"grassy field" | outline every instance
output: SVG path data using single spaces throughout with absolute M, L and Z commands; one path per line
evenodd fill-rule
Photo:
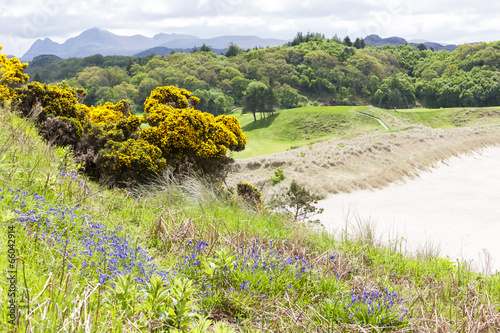
M 0 332 L 349 332 L 497 332 L 500 326 L 500 274 L 488 276 L 470 271 L 467 264 L 429 256 L 407 256 L 400 252 L 401 239 L 386 248 L 375 241 L 367 228 L 338 230 L 336 235 L 330 235 L 264 209 L 256 210 L 246 206 L 223 188 L 211 186 L 197 178 L 189 177 L 173 182 L 167 177 L 157 179 L 152 185 L 126 190 L 103 188 L 78 174 L 69 150 L 47 146 L 30 123 L 0 109 L 0 248 L 4 249 L 0 263 L 0 294 L 7 295 L 9 289 L 18 306 L 11 323 L 9 298 L 0 297 Z M 14 255 L 10 259 L 8 249 L 13 249 Z
M 377 121 L 354 112 L 363 112 L 371 108 L 366 106 L 360 107 L 342 106 L 340 107 L 305 107 L 280 111 L 275 114 L 264 119 L 258 119 L 255 123 L 252 114 L 233 114 L 240 120 L 241 126 L 248 139 L 248 145 L 243 152 L 234 154 L 234 158 L 238 159 L 269 154 L 287 150 L 294 147 L 307 145 L 311 143 L 338 137 L 352 137 L 362 134 L 385 131 Z
M 398 132 L 417 126 L 424 126 L 436 129 L 447 129 L 500 123 L 500 108 L 466 108 L 432 109 L 420 108 L 410 109 L 388 110 L 367 106 L 354 107 L 348 106 L 339 106 L 337 107 L 306 107 L 279 111 L 278 113 L 265 119 L 260 119 L 254 122 L 251 114 L 235 114 L 249 140 L 245 151 L 234 154 L 234 158 L 238 159 L 266 155 L 283 151 L 321 141 L 326 141 L 330 139 L 348 139 L 361 135 L 388 132 L 375 120 L 360 114 L 365 113 L 381 119 L 389 128 L 389 132 Z

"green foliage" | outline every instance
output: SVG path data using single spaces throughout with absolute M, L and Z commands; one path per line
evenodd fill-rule
M 274 176 L 271 176 L 271 181 L 273 186 L 279 183 L 280 182 L 285 179 L 285 176 L 283 170 L 279 169 L 278 169 L 274 172 Z
M 395 74 L 383 81 L 380 87 L 375 94 L 375 100 L 378 106 L 389 109 L 394 108 L 406 108 L 415 102 L 415 89 L 409 77 L 401 74 L 397 75 Z
M 315 41 L 322 40 L 326 39 L 324 35 L 320 33 L 316 33 L 308 32 L 305 36 L 302 32 L 298 32 L 293 40 L 288 43 L 289 46 L 294 46 L 298 45 L 302 43 L 306 43 L 310 41 Z
M 109 289 L 108 301 L 115 309 L 117 311 L 123 312 L 126 318 L 130 318 L 134 316 L 140 309 L 138 302 L 138 298 L 139 294 L 137 284 L 135 284 L 130 273 L 126 275 L 122 275 L 118 277 L 114 287 Z
M 275 104 L 287 108 L 295 107 L 301 103 L 298 99 L 325 100 L 335 106 L 337 101 L 355 101 L 359 104 L 372 104 L 386 108 L 414 106 L 417 102 L 428 107 L 479 106 L 498 105 L 499 64 L 500 52 L 497 43 L 480 43 L 473 45 L 461 45 L 455 52 L 422 50 L 410 45 L 376 47 L 366 46 L 363 39 L 357 38 L 353 43 L 348 36 L 343 42 L 335 37 L 329 39 L 318 33 L 297 34 L 294 40 L 280 47 L 253 50 L 245 52 L 235 45 L 230 45 L 226 56 L 216 56 L 208 46 L 202 47 L 206 51 L 193 53 L 178 53 L 165 56 L 151 56 L 142 58 L 93 56 L 82 59 L 60 59 L 48 56 L 37 57 L 25 71 L 33 77 L 38 73 L 37 80 L 41 82 L 55 82 L 65 79 L 73 86 L 84 88 L 88 93 L 83 101 L 87 106 L 128 99 L 131 103 L 133 112 L 142 112 L 144 101 L 156 87 L 173 85 L 195 91 L 204 100 L 200 107 L 203 111 L 219 114 L 226 112 L 233 105 L 246 106 L 249 111 L 260 109 L 264 116 Z M 262 83 L 278 94 L 279 101 L 268 102 L 266 106 L 250 106 L 245 96 L 249 83 L 254 81 Z M 395 74 L 402 85 L 395 87 L 390 79 Z
M 359 324 L 363 326 L 369 326 L 378 328 L 377 332 L 387 332 L 404 327 L 408 325 L 408 320 L 407 316 L 408 310 L 398 304 L 397 294 L 386 291 L 382 294 L 374 291 L 370 293 L 363 291 L 362 295 L 358 295 L 353 291 L 346 297 L 337 297 L 335 300 L 327 299 L 318 310 L 318 319 L 321 321 L 325 320 L 332 329 L 337 325 L 343 323 Z
M 193 92 L 200 100 L 198 107 L 201 111 L 210 113 L 215 116 L 226 113 L 230 111 L 234 105 L 233 99 L 229 96 L 227 96 L 220 91 L 212 89 L 208 90 L 197 90 Z
M 271 206 L 280 210 L 282 210 L 290 214 L 295 221 L 305 221 L 318 214 L 323 213 L 323 208 L 319 209 L 313 205 L 318 203 L 320 198 L 312 194 L 307 190 L 297 184 L 295 180 L 292 180 L 290 186 L 286 192 L 280 195 L 277 195 L 273 198 Z
M 274 111 L 274 107 L 277 102 L 278 98 L 276 93 L 274 89 L 265 85 L 264 83 L 260 82 L 253 81 L 248 85 L 243 101 L 243 108 L 245 112 L 251 112 L 254 117 L 255 122 L 256 120 L 256 113 L 260 111 L 261 116 L 270 113 L 271 115 Z
M 279 88 L 278 93 L 278 94 L 280 101 L 281 106 L 288 109 L 291 108 L 297 107 L 301 104 L 299 103 L 303 103 L 308 100 L 303 96 L 300 95 L 297 90 L 285 83 L 282 87 Z
M 228 48 L 228 49 L 225 54 L 226 57 L 234 57 L 243 52 L 244 50 L 231 42 Z
M 176 329 L 182 332 L 188 332 L 192 322 L 194 322 L 199 316 L 196 311 L 198 308 L 196 304 L 197 301 L 194 295 L 196 291 L 191 280 L 176 278 L 171 282 L 170 291 L 170 304 L 166 307 L 166 311 L 159 316 L 168 326 Z
M 8 226 L 14 226 L 18 274 L 16 298 L 19 302 L 18 321 L 14 326 L 9 324 L 6 297 L 0 299 L 0 332 L 28 331 L 151 332 L 258 332 L 262 331 L 327 332 L 437 331 L 441 329 L 458 332 L 467 327 L 487 327 L 494 331 L 500 294 L 499 274 L 488 276 L 471 271 L 466 264 L 439 258 L 409 257 L 396 250 L 398 241 L 387 247 L 350 237 L 347 233 L 338 238 L 290 222 L 288 218 L 262 210 L 257 212 L 220 199 L 211 186 L 188 179 L 181 186 L 171 183 L 145 188 L 139 193 L 101 187 L 75 171 L 79 168 L 70 157 L 70 149 L 45 145 L 33 124 L 9 111 L 0 109 L 0 223 L 4 228 L 0 235 L 0 248 L 9 248 Z M 8 272 L 8 260 L 0 260 L 0 271 Z M 2 283 L 0 292 L 6 296 L 8 284 Z M 193 188 L 204 188 L 205 193 L 193 194 Z M 117 222 L 121 229 L 114 232 Z

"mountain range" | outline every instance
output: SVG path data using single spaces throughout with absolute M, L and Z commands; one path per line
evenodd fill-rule
M 127 36 L 120 36 L 99 28 L 91 28 L 74 37 L 70 38 L 61 44 L 53 41 L 49 38 L 38 39 L 21 58 L 22 61 L 29 62 L 35 57 L 41 55 L 55 55 L 61 58 L 79 57 L 80 58 L 96 54 L 109 55 L 144 56 L 151 54 L 165 55 L 173 51 L 178 52 L 189 52 L 195 47 L 199 47 L 204 44 L 210 46 L 217 53 L 225 52 L 231 43 L 246 49 L 257 47 L 278 46 L 285 44 L 286 40 L 267 38 L 262 38 L 255 36 L 243 36 L 229 35 L 204 39 L 192 35 L 159 33 L 152 37 L 146 37 L 141 35 Z M 377 35 L 369 35 L 363 39 L 367 45 L 376 46 L 406 44 L 419 45 L 421 41 L 413 42 L 409 42 L 403 38 L 399 37 L 382 38 Z M 422 41 L 425 46 L 436 51 L 443 50 L 452 51 L 456 49 L 458 45 L 447 45 L 426 41 Z
M 213 38 L 203 39 L 195 36 L 182 34 L 169 34 L 161 33 L 156 35 L 151 38 L 140 35 L 128 36 L 120 36 L 99 28 L 92 28 L 83 32 L 78 36 L 70 38 L 61 44 L 53 41 L 49 38 L 42 39 L 38 39 L 21 58 L 22 61 L 31 61 L 35 56 L 51 54 L 63 58 L 78 57 L 80 58 L 96 54 L 107 55 L 147 55 L 152 53 L 165 55 L 171 51 L 190 51 L 195 47 L 199 47 L 204 44 L 212 47 L 214 51 L 219 53 L 225 51 L 231 42 L 245 49 L 257 47 L 277 46 L 285 44 L 287 40 L 273 39 L 269 38 L 265 39 L 255 36 L 222 36 Z
M 425 41 L 409 42 L 405 39 L 400 37 L 396 37 L 382 38 L 380 36 L 372 34 L 364 38 L 365 44 L 373 46 L 383 46 L 388 44 L 393 46 L 403 44 L 410 44 L 416 46 L 422 43 L 429 49 L 431 48 L 435 51 L 444 50 L 452 52 L 459 46 L 452 44 L 441 44 L 433 42 Z

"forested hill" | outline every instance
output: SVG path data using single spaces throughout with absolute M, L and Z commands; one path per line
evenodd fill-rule
M 428 107 L 483 106 L 500 105 L 500 42 L 460 45 L 454 52 L 428 50 L 410 45 L 372 47 L 359 40 L 353 42 L 349 40 L 329 39 L 319 34 L 298 35 L 294 40 L 282 46 L 263 49 L 245 50 L 232 44 L 223 56 L 210 51 L 210 47 L 205 47 L 191 53 L 174 53 L 163 56 L 132 57 L 96 55 L 84 58 L 61 59 L 54 56 L 37 56 L 30 64 L 27 70 L 32 80 L 50 83 L 66 80 L 69 85 L 84 88 L 87 92 L 85 103 L 90 105 L 123 99 L 131 100 L 139 113 L 144 100 L 156 86 L 173 85 L 193 91 L 202 100 L 199 106 L 201 110 L 217 114 L 225 112 L 241 104 L 247 88 L 252 81 L 259 81 L 273 90 L 280 106 L 286 108 L 296 107 L 307 102 L 332 105 L 343 104 L 371 104 L 387 108 L 400 108 L 421 104 Z

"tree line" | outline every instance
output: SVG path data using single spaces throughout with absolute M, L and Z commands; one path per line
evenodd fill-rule
M 199 109 L 217 115 L 226 113 L 236 106 L 244 106 L 248 112 L 267 114 L 277 108 L 293 108 L 314 101 L 326 105 L 371 104 L 386 108 L 404 108 L 421 104 L 427 107 L 490 106 L 500 104 L 500 42 L 461 45 L 454 52 L 428 50 L 407 45 L 375 47 L 367 46 L 359 37 L 352 42 L 348 35 L 342 40 L 336 37 L 328 38 L 319 33 L 298 34 L 292 41 L 282 46 L 262 49 L 245 50 L 232 43 L 225 54 L 216 54 L 206 45 L 191 53 L 174 53 L 163 56 L 133 57 L 96 55 L 84 58 L 61 59 L 55 56 L 39 56 L 32 61 L 26 71 L 35 82 L 57 83 L 65 79 L 70 86 L 86 89 L 87 95 L 83 102 L 88 105 L 95 105 L 107 101 L 116 102 L 122 99 L 131 101 L 135 112 L 142 112 L 145 100 L 153 89 L 159 86 L 172 85 L 190 90 L 201 99 Z

